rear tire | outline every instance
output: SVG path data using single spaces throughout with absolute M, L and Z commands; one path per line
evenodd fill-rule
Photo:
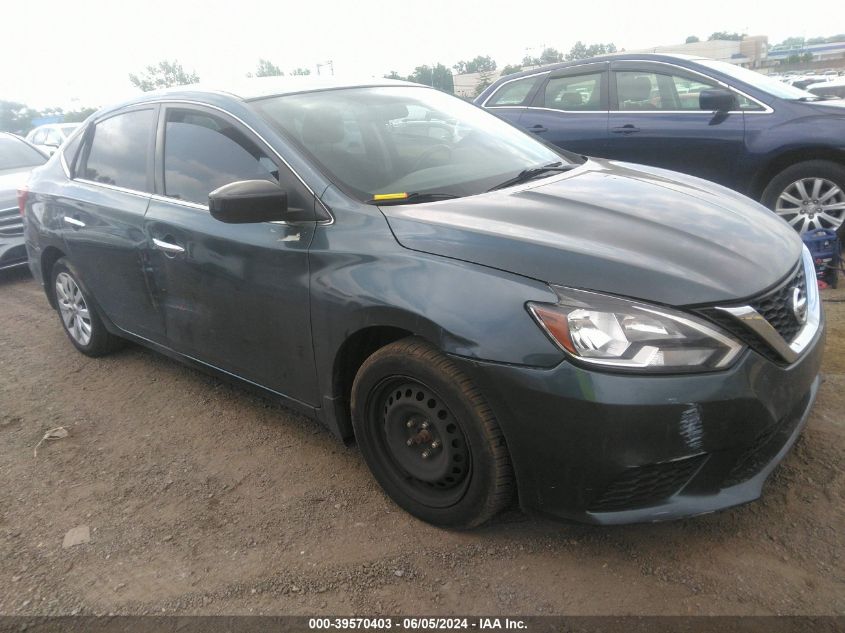
M 438 526 L 452 528 L 473 528 L 487 521 L 510 503 L 514 492 L 514 480 L 505 440 L 491 409 L 478 389 L 449 358 L 420 338 L 408 338 L 393 343 L 377 351 L 364 362 L 354 380 L 351 400 L 352 420 L 356 438 L 364 458 L 377 481 L 397 504 L 419 519 Z
M 78 351 L 90 357 L 99 357 L 115 351 L 124 345 L 124 340 L 108 332 L 99 315 L 91 296 L 73 265 L 65 258 L 60 258 L 54 264 L 51 271 L 51 288 L 56 297 L 57 310 L 63 328 L 71 342 Z
M 845 166 L 831 161 L 823 160 L 809 160 L 792 165 L 776 175 L 763 192 L 761 202 L 776 213 L 800 233 L 823 228 L 836 230 L 840 238 L 845 237 Z

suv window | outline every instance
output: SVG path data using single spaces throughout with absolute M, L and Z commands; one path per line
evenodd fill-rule
M 281 173 L 275 161 L 239 128 L 223 118 L 196 110 L 168 109 L 164 145 L 164 195 L 186 201 L 202 204 L 208 204 L 208 193 L 222 186 L 237 181 L 262 179 L 280 183 L 287 192 L 289 209 L 303 208 L 311 198 L 310 194 L 292 174 L 286 171 Z
M 31 143 L 38 145 L 43 144 L 46 136 L 46 132 L 43 128 L 35 132 L 32 137 Z
M 147 191 L 147 171 L 154 117 L 154 111 L 150 109 L 132 111 L 116 115 L 99 122 L 95 125 L 92 140 L 83 155 L 83 163 L 78 173 L 79 177 L 97 182 L 114 185 L 138 191 Z
M 586 111 L 603 110 L 601 99 L 601 86 L 602 72 L 554 78 L 550 79 L 546 85 L 544 97 L 544 107 L 570 111 L 588 110 Z
M 535 75 L 505 83 L 485 104 L 486 107 L 495 106 L 518 106 L 524 103 L 540 76 Z

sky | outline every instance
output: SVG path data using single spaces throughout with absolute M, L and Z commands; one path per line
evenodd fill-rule
M 771 44 L 792 36 L 826 36 L 845 31 L 845 3 L 838 0 L 802 0 L 800 13 L 793 2 L 771 0 L 767 2 L 664 0 L 649 1 L 577 0 L 526 3 L 452 0 L 353 0 L 347 1 L 309 0 L 305 2 L 244 0 L 149 0 L 129 3 L 118 0 L 6 0 L 0 7 L 0 19 L 6 26 L 0 39 L 0 99 L 18 101 L 36 108 L 102 106 L 135 94 L 127 76 L 163 59 L 177 59 L 186 69 L 196 71 L 204 84 L 221 84 L 254 70 L 260 58 L 268 59 L 287 72 L 297 67 L 309 67 L 314 74 L 317 64 L 332 61 L 336 75 L 380 76 L 394 70 L 406 76 L 418 65 L 441 63 L 448 65 L 480 55 L 490 55 L 501 65 L 519 62 L 527 53 L 538 55 L 545 45 L 566 52 L 578 39 L 588 44 L 613 42 L 620 50 L 681 43 L 689 34 L 705 38 L 716 30 L 768 36 Z

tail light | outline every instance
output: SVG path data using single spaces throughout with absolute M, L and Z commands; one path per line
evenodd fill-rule
M 17 190 L 17 200 L 19 211 L 21 216 L 24 217 L 25 211 L 29 190 L 23 187 Z

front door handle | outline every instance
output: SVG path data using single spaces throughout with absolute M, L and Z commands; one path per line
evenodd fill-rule
M 625 135 L 639 132 L 641 129 L 632 124 L 628 124 L 618 127 L 611 128 L 612 133 L 620 133 Z
M 533 133 L 540 133 L 545 132 L 549 129 L 539 124 L 537 124 L 529 128 L 529 131 Z
M 87 227 L 85 223 L 73 217 L 69 216 L 64 216 L 63 218 L 64 222 L 76 228 L 82 228 Z
M 152 240 L 155 247 L 169 254 L 181 254 L 185 252 L 185 250 L 182 246 L 158 239 L 159 238 L 153 238 Z

